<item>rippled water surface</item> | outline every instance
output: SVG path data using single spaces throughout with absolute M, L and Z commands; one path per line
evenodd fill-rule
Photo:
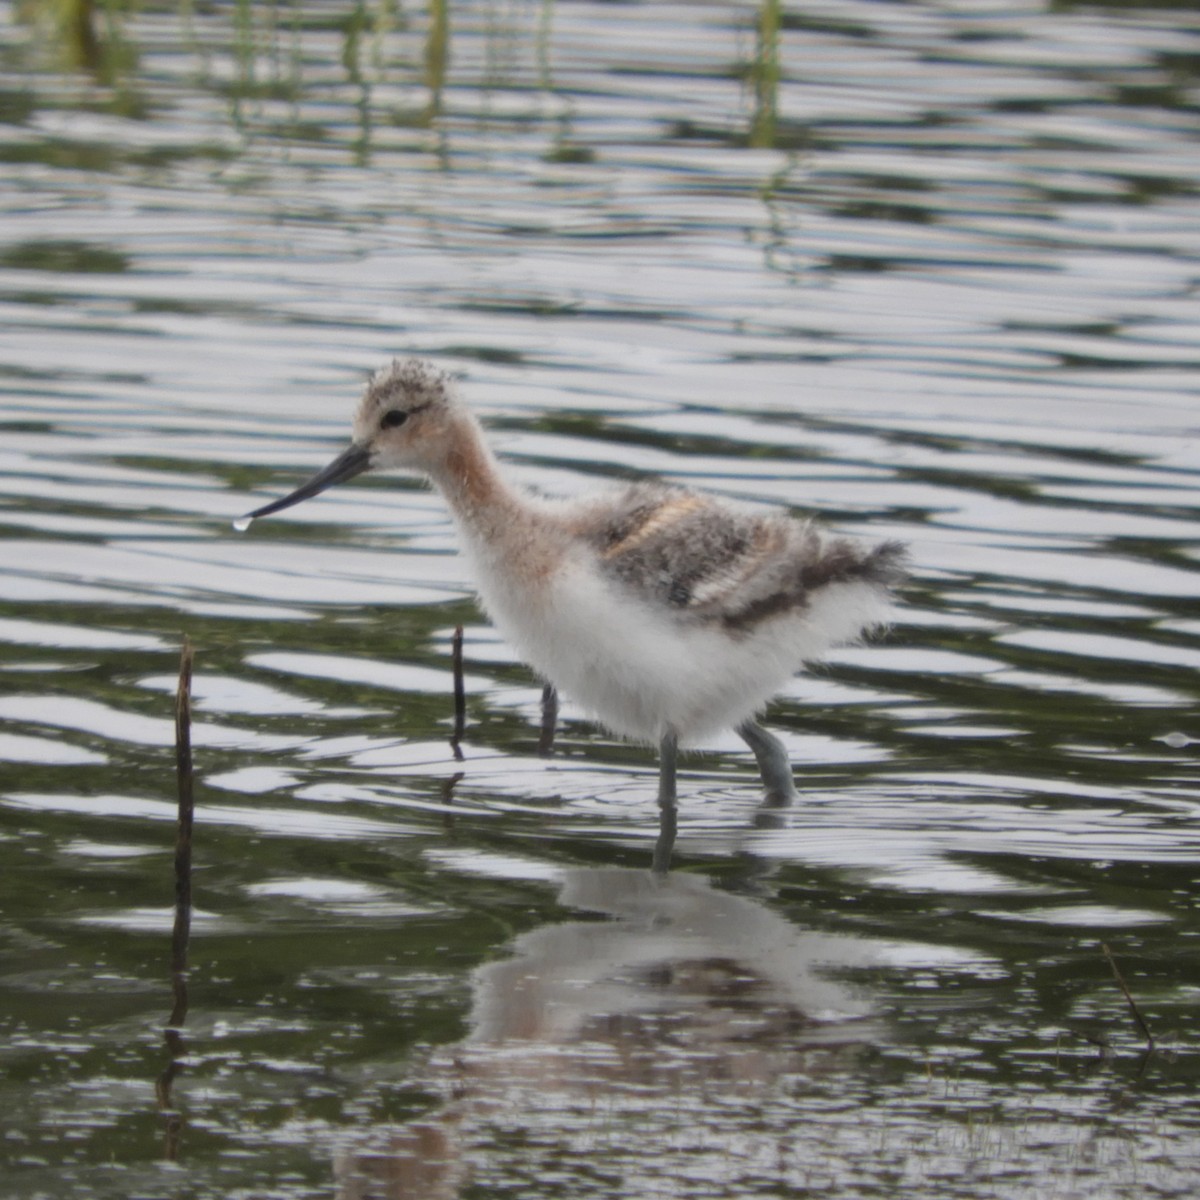
M 1194 1194 L 1198 1141 L 1200 505 L 1200 19 L 1192 5 L 927 2 L 342 4 L 97 6 L 92 39 L 0 2 L 0 1093 L 4 1194 L 16 1197 L 1180 1197 Z M 291 487 L 340 449 L 366 371 L 409 352 L 453 368 L 519 478 L 550 493 L 655 474 L 911 543 L 916 572 L 894 630 L 797 678 L 768 716 L 792 753 L 803 799 L 787 813 L 761 813 L 754 762 L 732 734 L 685 760 L 673 871 L 649 873 L 657 829 L 654 755 L 601 734 L 564 701 L 554 757 L 539 757 L 540 686 L 477 613 L 441 500 L 409 479 L 371 477 L 236 534 L 231 519 Z M 195 647 L 196 828 L 186 1016 L 171 1031 L 175 816 L 173 694 L 183 636 Z M 451 635 L 464 625 L 468 723 L 461 762 L 451 753 Z

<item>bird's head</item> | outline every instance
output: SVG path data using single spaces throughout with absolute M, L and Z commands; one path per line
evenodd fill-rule
M 377 371 L 368 382 L 353 421 L 351 444 L 338 458 L 288 495 L 251 512 L 236 523 L 238 528 L 245 529 L 251 520 L 283 510 L 366 471 L 374 469 L 405 468 L 428 470 L 445 456 L 459 404 L 451 377 L 428 361 L 412 358 L 394 361 Z

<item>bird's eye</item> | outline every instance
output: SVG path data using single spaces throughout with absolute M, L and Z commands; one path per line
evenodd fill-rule
M 390 410 L 384 413 L 380 421 L 381 428 L 387 429 L 392 428 L 397 428 L 404 424 L 407 419 L 409 414 L 402 410 Z

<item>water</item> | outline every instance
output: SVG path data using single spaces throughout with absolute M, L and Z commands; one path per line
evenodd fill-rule
M 843 2 L 763 10 L 728 4 L 367 6 L 147 6 L 101 30 L 100 61 L 0 5 L 0 537 L 0 1074 L 5 1196 L 764 1196 L 1127 1197 L 1191 1195 L 1200 1122 L 1196 1067 L 1200 509 L 1196 13 L 1185 6 Z M 910 540 L 918 570 L 895 630 L 799 679 L 769 715 L 793 755 L 805 799 L 788 814 L 758 814 L 751 758 L 734 736 L 685 761 L 674 872 L 658 882 L 647 871 L 656 836 L 654 756 L 599 734 L 565 703 L 553 759 L 539 758 L 540 688 L 475 612 L 440 501 L 411 481 L 361 480 L 236 534 L 229 524 L 321 466 L 341 447 L 364 374 L 395 353 L 424 353 L 457 370 L 521 479 L 552 492 L 658 473 L 745 499 L 816 510 L 840 529 Z M 175 676 L 183 634 L 195 645 L 196 831 L 187 1015 L 171 1036 Z M 452 755 L 451 635 L 464 625 L 468 721 L 461 762 Z M 1104 952 L 1108 946 L 1158 1044 L 1151 1056 Z

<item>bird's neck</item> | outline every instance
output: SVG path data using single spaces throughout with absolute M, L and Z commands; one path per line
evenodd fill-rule
M 485 541 L 494 539 L 526 507 L 522 494 L 507 481 L 478 424 L 471 416 L 461 416 L 462 425 L 458 429 L 444 458 L 430 469 L 430 476 L 446 499 L 456 519 L 467 532 Z

